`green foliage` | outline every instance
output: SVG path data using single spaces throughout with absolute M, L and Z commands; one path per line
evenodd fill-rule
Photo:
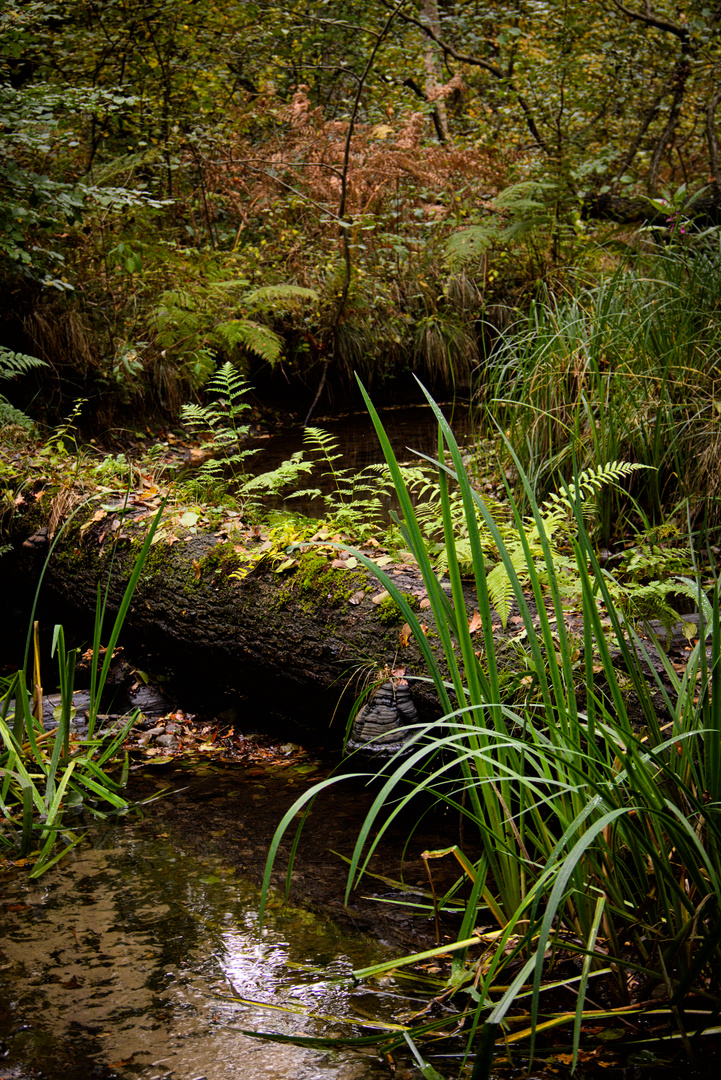
M 247 318 L 230 317 L 240 304 L 250 304 L 252 300 L 244 295 L 247 280 L 220 280 L 207 286 L 165 292 L 160 298 L 154 312 L 157 345 L 177 356 L 195 386 L 204 385 L 213 370 L 216 356 L 221 354 L 247 374 L 249 354 L 255 356 L 274 366 L 280 360 L 283 350 L 283 342 L 269 327 Z M 292 300 L 294 293 L 293 287 L 278 287 L 279 295 L 285 295 Z
M 31 370 L 47 366 L 46 362 L 34 356 L 12 351 L 0 345 L 0 380 L 7 380 L 26 373 Z
M 31 370 L 47 366 L 45 362 L 36 357 L 12 351 L 0 345 L 0 380 L 10 380 Z M 34 423 L 24 412 L 12 406 L 5 396 L 0 393 L 0 425 L 18 425 L 28 430 L 32 429 Z
M 67 650 L 62 626 L 55 626 L 51 655 L 57 655 L 61 704 L 56 711 L 57 727 L 48 732 L 43 729 L 41 684 L 37 624 L 33 622 L 42 576 L 37 590 L 30 621 L 25 665 L 0 688 L 0 810 L 4 816 L 0 830 L 0 845 L 11 855 L 31 861 L 30 878 L 41 876 L 85 836 L 77 816 L 84 811 L 96 820 L 129 810 L 129 803 L 120 793 L 126 782 L 128 767 L 127 752 L 120 782 L 113 780 L 106 768 L 116 758 L 138 713 L 131 715 L 110 731 L 99 730 L 101 699 L 118 639 L 164 507 L 164 503 L 149 527 L 133 567 L 105 649 L 100 647 L 109 596 L 98 585 L 96 615 L 93 636 L 87 737 L 80 739 L 71 735 L 71 721 L 74 717 L 73 694 L 77 649 Z M 31 694 L 28 682 L 28 660 L 31 636 L 34 644 Z M 54 852 L 58 843 L 63 844 L 60 853 Z
M 210 456 L 184 486 L 190 497 L 207 501 L 240 500 L 248 517 L 257 516 L 265 499 L 276 497 L 292 486 L 297 488 L 299 477 L 312 471 L 312 463 L 304 460 L 302 452 L 296 452 L 276 469 L 256 476 L 246 475 L 246 461 L 258 451 L 245 446 L 250 427 L 239 422 L 242 414 L 251 407 L 243 399 L 250 389 L 245 379 L 228 360 L 216 373 L 207 386 L 207 393 L 217 395 L 217 399 L 208 405 L 188 404 L 181 409 L 181 418 L 194 433 L 211 436 L 204 445 Z
M 206 444 L 208 452 L 213 456 L 202 464 L 193 482 L 201 490 L 222 487 L 225 469 L 234 469 L 243 474 L 245 470 L 245 460 L 255 452 L 243 446 L 250 427 L 239 423 L 239 419 L 250 406 L 242 400 L 249 390 L 247 382 L 229 360 L 219 368 L 207 386 L 208 393 L 218 394 L 218 400 L 204 406 L 192 403 L 182 407 L 181 418 L 195 434 L 202 433 L 211 437 Z
M 297 493 L 301 496 L 317 496 L 322 499 L 324 507 L 324 520 L 334 529 L 360 542 L 375 533 L 383 531 L 386 523 L 386 515 L 384 503 L 388 500 L 392 487 L 387 469 L 382 466 L 370 465 L 359 471 L 349 468 L 340 468 L 335 463 L 342 457 L 337 438 L 320 428 L 307 425 L 304 434 L 304 441 L 323 469 L 322 479 L 331 484 L 330 491 L 324 494 L 319 488 Z
M 552 183 L 537 181 L 523 181 L 505 189 L 490 203 L 493 214 L 479 224 L 471 225 L 450 235 L 446 243 L 445 253 L 449 268 L 455 272 L 476 264 L 483 255 L 492 248 L 511 245 L 524 238 L 535 234 L 550 233 L 556 225 L 555 204 L 559 193 Z
M 464 873 L 433 909 L 459 899 L 463 913 L 444 994 L 471 1008 L 466 1055 L 477 1051 L 476 1031 L 483 1033 L 473 1076 L 490 1077 L 494 1042 L 503 1050 L 508 1011 L 521 1008 L 532 1060 L 545 990 L 568 978 L 556 965 L 571 950 L 581 961 L 576 1008 L 566 1017 L 573 1068 L 577 1061 L 591 984 L 603 986 L 607 1011 L 627 1007 L 629 980 L 644 979 L 642 999 L 670 998 L 669 1021 L 679 1020 L 686 1000 L 701 984 L 715 998 L 721 978 L 721 950 L 717 931 L 721 900 L 721 679 L 721 624 L 718 583 L 714 584 L 712 605 L 703 602 L 701 582 L 685 582 L 697 599 L 705 626 L 680 673 L 660 649 L 663 674 L 658 674 L 648 650 L 616 606 L 586 530 L 580 488 L 592 495 L 611 478 L 620 479 L 628 469 L 622 465 L 596 471 L 549 505 L 553 516 L 563 501 L 575 518 L 572 552 L 581 593 L 584 697 L 579 701 L 575 670 L 578 648 L 569 636 L 555 555 L 545 525 L 549 510 L 540 507 L 520 470 L 546 569 L 542 580 L 519 506 L 510 503 L 524 562 L 512 551 L 468 478 L 459 448 L 441 412 L 429 397 L 450 462 L 436 469 L 452 596 L 440 587 L 409 492 L 377 414 L 367 399 L 401 505 L 405 536 L 421 570 L 435 619 L 444 668 L 438 661 L 413 610 L 390 576 L 357 550 L 352 554 L 373 572 L 401 610 L 428 667 L 444 716 L 430 725 L 418 724 L 405 746 L 375 776 L 376 798 L 359 833 L 350 865 L 347 896 L 360 879 L 389 825 L 421 795 L 465 817 L 481 850 L 471 856 L 457 846 L 428 856 L 455 855 Z M 507 699 L 493 631 L 479 520 L 493 537 L 523 623 L 523 672 L 533 672 L 534 693 Z M 480 627 L 470 629 L 448 492 L 457 485 L 465 509 Z M 261 902 L 263 907 L 281 837 L 316 794 L 342 778 L 332 777 L 299 797 L 280 822 L 269 852 Z M 418 959 L 410 956 L 354 973 L 362 979 Z M 713 1002 L 699 1024 L 715 1022 Z M 423 956 L 449 952 L 447 941 Z
M 532 305 L 526 320 L 520 320 L 497 342 L 492 365 L 487 369 L 484 396 L 498 423 L 507 430 L 539 501 L 569 475 L 571 467 L 587 468 L 595 462 L 621 460 L 651 466 L 634 508 L 656 526 L 685 499 L 689 501 L 692 519 L 709 529 L 720 521 L 715 480 L 719 443 L 715 388 L 721 357 L 717 279 L 719 268 L 719 250 L 700 248 L 696 251 L 668 250 L 622 268 L 597 287 L 560 301 L 547 296 Z M 601 534 L 605 545 L 612 540 L 612 522 L 621 523 L 623 502 L 611 489 L 598 500 Z

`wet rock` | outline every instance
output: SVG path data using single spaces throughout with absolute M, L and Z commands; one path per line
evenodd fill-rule
M 178 748 L 179 744 L 178 740 L 175 735 L 169 733 L 158 736 L 155 741 L 155 745 L 173 750 Z

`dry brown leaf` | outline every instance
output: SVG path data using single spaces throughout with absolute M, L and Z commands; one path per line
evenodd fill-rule
M 429 598 L 425 595 L 420 601 L 419 605 L 421 609 L 427 609 L 431 607 L 431 602 Z
M 384 600 L 390 596 L 387 590 L 383 590 L 372 597 L 372 603 L 376 605 L 380 604 Z
M 468 625 L 469 633 L 474 634 L 482 627 L 482 618 L 479 611 L 477 609 L 470 620 Z
M 399 645 L 404 648 L 408 647 L 412 631 L 408 623 L 404 623 L 399 632 Z
M 200 560 L 194 559 L 192 563 L 193 568 L 194 572 L 194 577 L 196 582 L 200 581 L 201 576 L 202 572 L 202 568 Z

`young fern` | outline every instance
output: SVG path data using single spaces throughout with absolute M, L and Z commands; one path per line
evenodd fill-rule
M 249 388 L 246 381 L 230 362 L 225 362 L 208 384 L 209 392 L 217 394 L 219 399 L 205 406 L 193 403 L 183 406 L 180 418 L 197 434 L 210 434 L 211 438 L 207 444 L 214 456 L 200 467 L 192 483 L 201 491 L 209 491 L 223 486 L 226 468 L 236 468 L 241 474 L 245 474 L 245 460 L 257 451 L 243 447 L 243 441 L 249 431 L 249 427 L 239 422 L 241 415 L 251 407 L 243 399 Z

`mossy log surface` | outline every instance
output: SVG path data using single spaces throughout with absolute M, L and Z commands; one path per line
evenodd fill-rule
M 179 693 L 190 685 L 231 691 L 265 702 L 268 711 L 289 709 L 308 726 L 326 727 L 345 688 L 338 727 L 341 732 L 356 694 L 368 680 L 377 679 L 383 668 L 404 668 L 409 676 L 428 675 L 419 649 L 404 627 L 404 618 L 390 598 L 377 602 L 384 586 L 363 566 L 349 569 L 334 565 L 334 555 L 307 544 L 297 552 L 297 564 L 278 573 L 271 558 L 260 558 L 241 581 L 235 574 L 246 564 L 245 552 L 258 551 L 259 542 L 238 541 L 175 528 L 170 544 L 166 536 L 151 547 L 120 639 L 133 663 L 144 670 L 169 673 Z M 148 517 L 142 526 L 109 514 L 95 523 L 91 509 L 81 511 L 60 536 L 47 566 L 42 591 L 45 620 L 92 623 L 98 584 L 109 585 L 109 607 L 114 616 L 136 559 Z M 26 583 L 37 581 L 48 553 L 47 525 L 38 508 L 15 523 L 16 574 Z M 438 638 L 431 611 L 421 605 L 426 592 L 419 572 L 406 565 L 384 567 L 426 626 L 427 639 L 438 656 Z M 439 716 L 439 703 L 429 682 L 413 683 L 413 694 L 422 717 Z M 468 610 L 472 616 L 474 599 L 468 592 Z M 264 727 L 260 715 L 254 727 Z

